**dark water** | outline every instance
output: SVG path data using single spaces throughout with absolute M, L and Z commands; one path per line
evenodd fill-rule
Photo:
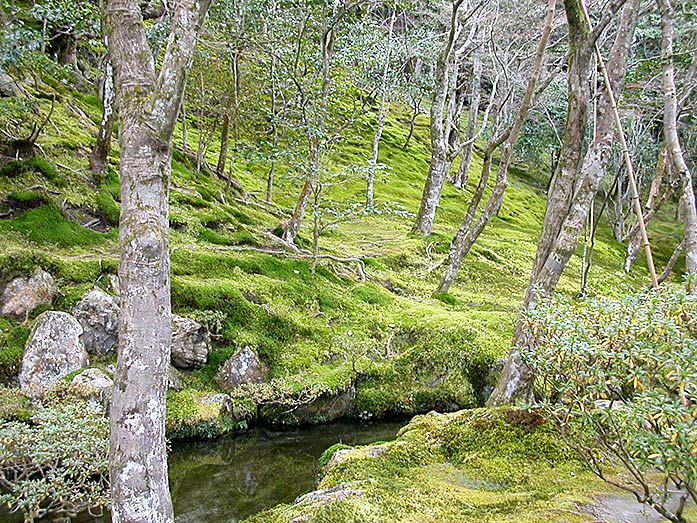
M 318 477 L 317 461 L 324 450 L 336 443 L 359 445 L 393 439 L 398 431 L 406 422 L 378 422 L 370 424 L 342 421 L 325 425 L 280 432 L 262 428 L 255 428 L 244 434 L 206 441 L 175 442 L 169 455 L 169 467 L 170 483 L 177 523 L 234 523 L 262 510 L 281 503 L 291 502 L 297 497 L 314 489 Z M 0 506 L 0 523 L 20 523 L 24 520 L 20 514 L 9 514 Z M 77 523 L 109 523 L 110 517 L 94 518 L 83 514 L 73 521 Z
M 186 442 L 174 444 L 169 459 L 170 483 L 177 523 L 234 523 L 250 515 L 280 503 L 292 502 L 298 496 L 314 489 L 317 481 L 317 460 L 326 448 L 340 442 L 349 445 L 358 445 L 393 439 L 404 422 L 380 422 L 367 425 L 351 422 L 336 422 L 331 424 L 280 432 L 259 428 L 242 435 L 224 438 L 211 442 Z

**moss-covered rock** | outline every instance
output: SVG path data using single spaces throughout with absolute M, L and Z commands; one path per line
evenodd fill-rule
M 179 391 L 169 390 L 167 396 L 166 423 L 166 432 L 168 437 L 172 439 L 199 438 L 214 438 L 228 433 L 246 430 L 248 423 L 256 419 L 256 406 L 250 400 L 235 400 L 224 394 L 207 394 L 189 389 Z
M 337 523 L 450 522 L 454 523 L 485 522 L 528 523 L 543 521 L 571 522 L 580 520 L 571 516 L 575 501 L 581 501 L 598 486 L 565 445 L 556 430 L 535 412 L 515 410 L 495 410 L 480 409 L 447 414 L 432 413 L 416 417 L 401 430 L 396 441 L 351 449 L 336 445 L 323 456 L 323 475 L 316 492 L 300 497 L 291 505 L 282 505 L 249 518 L 246 523 L 282 523 L 299 522 Z

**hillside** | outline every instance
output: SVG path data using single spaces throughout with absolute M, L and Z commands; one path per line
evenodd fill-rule
M 346 391 L 355 383 L 356 397 L 347 414 L 363 418 L 411 415 L 433 409 L 443 411 L 480 405 L 491 381 L 490 368 L 508 352 L 514 320 L 526 286 L 544 208 L 547 173 L 521 165 L 515 167 L 503 207 L 466 260 L 452 294 L 432 297 L 447 248 L 471 192 L 445 187 L 434 236 L 426 238 L 409 235 L 428 163 L 428 118 L 419 116 L 409 149 L 403 147 L 408 131 L 408 115 L 396 109 L 388 116 L 378 158 L 387 168 L 376 183 L 377 212 L 352 211 L 320 237 L 321 257 L 315 274 L 311 274 L 311 217 L 307 218 L 297 242 L 301 250 L 288 249 L 272 233 L 297 198 L 298 184 L 291 173 L 280 170 L 274 206 L 262 202 L 267 164 L 253 160 L 239 160 L 234 173 L 248 195 L 243 195 L 207 169 L 196 172 L 194 163 L 181 150 L 181 130 L 176 131 L 170 201 L 173 312 L 205 322 L 212 329 L 214 349 L 204 369 L 182 373 L 183 392 L 170 392 L 170 416 L 193 416 L 188 404 L 198 393 L 220 392 L 215 376 L 225 359 L 247 345 L 270 367 L 269 383 L 248 387 L 238 396 L 249 418 L 250 398 L 266 421 L 283 424 L 299 421 L 283 415 L 289 408 Z M 0 231 L 4 242 L 0 260 L 0 284 L 42 266 L 59 281 L 61 294 L 52 308 L 68 311 L 94 285 L 110 291 L 108 275 L 116 274 L 118 253 L 118 150 L 112 151 L 106 175 L 97 177 L 85 167 L 101 113 L 98 99 L 47 77 L 34 94 L 41 97 L 39 112 L 48 115 L 54 95 L 56 103 L 33 153 L 5 159 L 0 172 Z M 624 252 L 604 223 L 598 232 L 590 283 L 590 293 L 615 294 L 646 283 L 646 269 L 639 264 L 628 277 L 621 270 Z M 38 309 L 24 322 L 0 319 L 0 370 L 4 384 L 15 381 L 25 340 Z M 327 170 L 339 173 L 348 166 L 366 162 L 375 116 L 365 116 L 344 146 L 334 152 Z M 342 210 L 363 200 L 364 180 L 349 173 L 323 189 L 324 207 Z M 674 225 L 654 220 L 651 231 L 659 267 L 665 263 L 680 236 Z M 577 255 L 568 268 L 559 289 L 568 295 L 577 292 L 581 259 Z M 319 410 L 303 421 L 320 422 L 327 414 Z M 212 165 L 218 154 L 214 145 L 207 155 Z M 196 129 L 188 128 L 189 143 L 197 141 Z M 476 152 L 473 177 L 481 159 Z M 113 355 L 98 364 L 112 364 Z

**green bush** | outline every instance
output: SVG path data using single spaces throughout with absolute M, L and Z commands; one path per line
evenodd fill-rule
M 546 395 L 545 410 L 557 419 L 566 438 L 595 473 L 604 480 L 610 477 L 673 522 L 685 522 L 681 517 L 682 506 L 668 508 L 666 501 L 670 496 L 697 501 L 697 410 L 694 405 L 697 394 L 697 296 L 671 288 L 665 288 L 660 291 L 635 294 L 619 299 L 599 298 L 572 302 L 559 297 L 543 302 L 527 315 L 527 326 L 534 334 L 534 343 L 521 349 L 521 355 L 536 374 L 538 390 Z M 626 472 L 615 477 L 611 471 L 619 465 Z
M 75 517 L 77 513 L 88 508 L 94 511 L 107 507 L 109 503 L 108 464 L 108 421 L 100 409 L 96 410 L 82 400 L 68 403 L 55 402 L 38 408 L 24 421 L 10 421 L 0 425 L 0 482 L 3 492 L 0 496 L 0 503 L 7 505 L 11 511 L 25 513 L 25 520 L 48 517 Z

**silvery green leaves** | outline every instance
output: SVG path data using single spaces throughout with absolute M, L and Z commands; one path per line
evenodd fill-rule
M 690 497 L 694 500 L 697 472 L 697 298 L 674 288 L 664 288 L 660 292 L 640 293 L 616 299 L 600 298 L 574 302 L 558 297 L 543 301 L 525 315 L 527 326 L 534 334 L 534 342 L 520 348 L 522 357 L 536 374 L 538 392 L 546 397 L 541 406 L 557 419 L 564 434 L 595 473 L 602 478 L 635 494 L 639 500 L 650 504 L 670 521 L 681 521 L 682 504 Z

